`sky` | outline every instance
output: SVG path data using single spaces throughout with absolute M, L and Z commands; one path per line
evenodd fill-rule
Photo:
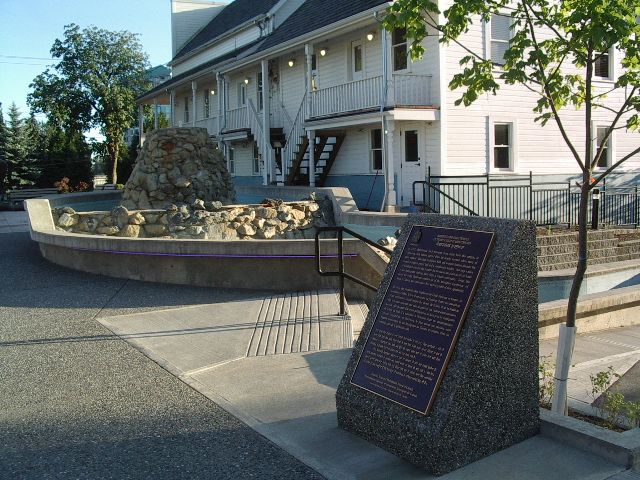
M 166 63 L 171 60 L 171 32 L 170 21 L 171 11 L 170 0 L 0 0 L 1 15 L 0 42 L 0 100 L 5 118 L 12 101 L 16 104 L 24 118 L 30 112 L 25 99 L 30 90 L 29 85 L 36 76 L 45 71 L 46 67 L 52 63 L 49 51 L 56 38 L 62 38 L 65 24 L 76 23 L 82 28 L 94 25 L 99 28 L 116 31 L 125 30 L 140 34 L 139 38 L 152 66 Z

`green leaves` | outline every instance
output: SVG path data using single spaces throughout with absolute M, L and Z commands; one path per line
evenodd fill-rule
M 93 27 L 82 29 L 77 25 L 72 24 L 65 26 L 64 37 L 54 41 L 50 54 L 59 61 L 33 80 L 31 86 L 32 90 L 27 99 L 33 111 L 46 113 L 49 118 L 75 131 L 86 131 L 92 128 L 99 128 L 106 138 L 113 161 L 117 163 L 119 144 L 126 128 L 135 122 L 135 98 L 151 86 L 145 78 L 145 71 L 148 67 L 147 58 L 136 35 L 126 31 L 115 32 Z

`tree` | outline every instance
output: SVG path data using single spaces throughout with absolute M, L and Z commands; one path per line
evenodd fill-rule
M 117 167 L 125 129 L 134 122 L 135 98 L 150 86 L 144 75 L 148 62 L 137 36 L 127 31 L 116 32 L 90 27 L 82 30 L 75 23 L 65 26 L 64 39 L 56 39 L 50 51 L 54 58 L 59 59 L 58 63 L 36 77 L 30 86 L 33 90 L 28 97 L 32 110 L 46 113 L 51 121 L 57 122 L 70 131 L 87 131 L 92 128 L 99 128 L 105 139 L 107 150 L 113 166 L 112 181 L 117 183 Z
M 10 189 L 33 185 L 38 178 L 39 170 L 37 166 L 37 160 L 32 156 L 30 132 L 27 126 L 21 117 L 18 107 L 13 103 L 9 110 L 9 118 L 8 127 L 6 130 L 6 140 L 4 148 L 5 159 L 7 163 L 6 185 Z
M 568 301 L 567 317 L 559 338 L 555 393 L 553 410 L 566 413 L 566 385 L 575 335 L 575 322 L 578 296 L 588 263 L 587 238 L 587 212 L 590 193 L 610 173 L 626 161 L 640 153 L 640 147 L 634 148 L 603 171 L 596 171 L 613 131 L 624 129 L 638 132 L 640 105 L 640 27 L 637 21 L 640 10 L 637 0 L 455 0 L 442 13 L 431 0 L 397 0 L 383 22 L 386 29 L 404 28 L 412 43 L 411 54 L 418 57 L 424 53 L 422 42 L 428 35 L 439 35 L 443 44 L 454 42 L 467 52 L 460 62 L 463 69 L 452 77 L 449 88 L 463 90 L 455 105 L 471 105 L 484 93 L 496 94 L 503 85 L 521 85 L 535 93 L 537 100 L 534 110 L 540 125 L 554 122 L 578 166 L 581 174 L 579 213 L 579 246 L 578 263 Z M 492 61 L 464 43 L 464 35 L 475 21 L 489 21 L 493 15 L 509 16 L 510 20 L 511 39 L 505 47 L 504 63 L 498 71 Z M 596 69 L 611 49 L 615 49 L 623 70 L 612 85 L 602 88 L 594 84 Z M 570 109 L 573 114 L 578 107 L 582 111 L 581 138 L 571 138 L 565 121 Z M 594 150 L 596 133 L 591 122 L 596 109 L 608 113 L 608 125 Z M 576 145 L 582 142 L 585 146 L 581 152 Z
M 76 185 L 80 182 L 90 183 L 92 179 L 91 165 L 91 150 L 82 132 L 72 131 L 63 129 L 58 123 L 48 122 L 41 126 L 42 137 L 40 150 L 38 156 L 42 170 L 38 183 L 38 187 L 51 187 L 64 177 L 70 178 L 70 185 Z
M 5 180 L 8 168 L 8 164 L 5 158 L 6 156 L 6 145 L 7 131 L 2 110 L 2 103 L 0 103 L 0 200 L 4 199 L 6 190 L 5 184 Z

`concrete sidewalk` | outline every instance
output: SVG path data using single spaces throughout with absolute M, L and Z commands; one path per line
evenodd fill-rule
M 29 226 L 27 213 L 23 211 L 0 211 L 0 234 L 5 233 L 25 232 L 29 230 Z
M 168 370 L 272 441 L 329 479 L 427 479 L 433 477 L 369 443 L 338 428 L 335 411 L 335 390 L 345 369 L 351 351 L 347 348 L 336 348 L 335 343 L 325 342 L 326 349 L 317 344 L 315 350 L 254 356 L 248 354 L 264 297 L 219 306 L 204 306 L 188 309 L 173 309 L 170 313 L 154 312 L 103 318 L 102 323 Z M 564 480 L 579 479 L 638 478 L 636 473 L 626 472 L 625 468 L 543 436 L 539 435 L 526 441 L 442 477 L 446 479 L 560 479 Z M 335 304 L 327 293 L 318 305 L 318 318 L 335 315 Z M 601 354 L 606 357 L 614 350 L 620 346 L 604 342 Z M 193 335 L 184 335 L 185 330 L 192 330 Z

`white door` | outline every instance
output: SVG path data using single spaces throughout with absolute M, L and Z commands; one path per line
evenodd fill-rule
M 364 59 L 363 46 L 361 41 L 354 41 L 351 45 L 351 65 L 352 73 L 351 71 L 353 81 L 362 80 L 363 76 L 363 70 Z
M 425 166 L 426 162 L 424 140 L 424 129 L 421 125 L 415 124 L 408 124 L 400 130 L 401 153 L 400 164 L 400 201 L 401 205 L 406 206 L 412 205 L 414 200 L 413 191 L 413 182 L 424 180 L 425 176 Z M 416 185 L 416 201 L 422 204 L 422 189 Z

